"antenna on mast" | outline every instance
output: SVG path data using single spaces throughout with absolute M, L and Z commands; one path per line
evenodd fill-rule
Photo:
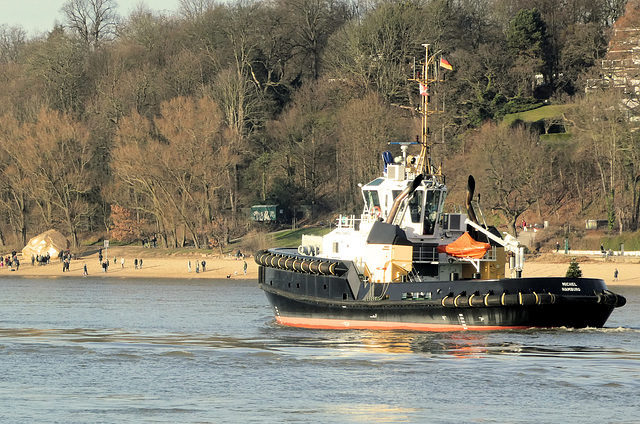
M 431 148 L 434 144 L 430 139 L 428 125 L 428 116 L 436 112 L 436 110 L 429 110 L 429 104 L 430 88 L 431 84 L 437 81 L 437 70 L 434 66 L 435 57 L 441 52 L 439 51 L 430 55 L 430 44 L 421 44 L 425 49 L 425 56 L 422 65 L 422 72 L 416 74 L 414 65 L 414 78 L 409 80 L 419 82 L 419 89 L 421 96 L 419 112 L 421 116 L 421 133 L 420 137 L 421 151 L 417 159 L 416 168 L 416 172 L 420 174 L 436 177 L 442 176 L 441 167 L 436 169 L 432 162 L 431 153 Z M 433 68 L 432 72 L 429 71 Z

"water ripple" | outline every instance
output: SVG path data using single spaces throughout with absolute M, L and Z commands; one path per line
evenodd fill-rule
M 7 328 L 0 330 L 0 340 L 6 343 L 10 341 L 20 343 L 23 349 L 31 349 L 30 345 L 49 345 L 59 347 L 89 349 L 101 349 L 116 348 L 121 352 L 127 350 L 126 354 L 136 358 L 136 348 L 142 351 L 157 350 L 163 355 L 189 358 L 194 356 L 193 350 L 203 349 L 208 350 L 241 349 L 246 351 L 271 352 L 293 355 L 342 356 L 346 354 L 379 355 L 414 354 L 461 357 L 487 357 L 505 355 L 564 358 L 613 358 L 637 361 L 640 357 L 636 343 L 629 338 L 629 344 L 619 340 L 620 335 L 636 336 L 640 331 L 627 328 L 571 330 L 532 330 L 513 332 L 476 333 L 468 332 L 427 334 L 423 333 L 350 331 L 346 332 L 316 331 L 292 331 L 288 329 L 271 335 L 275 338 L 242 338 L 183 333 L 139 333 L 116 329 L 85 329 L 81 328 L 65 329 Z M 618 343 L 612 347 L 605 344 L 607 337 L 618 337 Z M 593 335 L 598 335 L 598 344 L 593 344 Z

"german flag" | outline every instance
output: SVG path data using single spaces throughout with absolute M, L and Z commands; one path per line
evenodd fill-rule
M 450 70 L 453 70 L 453 68 L 451 64 L 445 59 L 441 57 L 440 60 L 440 67 Z

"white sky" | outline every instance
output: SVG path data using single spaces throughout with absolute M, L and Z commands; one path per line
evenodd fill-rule
M 42 34 L 52 29 L 56 22 L 63 23 L 64 19 L 60 10 L 66 0 L 0 0 L 0 25 L 5 24 L 11 26 L 20 26 L 25 29 L 30 37 Z M 155 11 L 167 13 L 167 14 L 177 12 L 179 5 L 179 0 L 116 0 L 117 8 L 117 12 L 124 17 L 128 16 L 139 4 L 144 3 L 151 9 Z

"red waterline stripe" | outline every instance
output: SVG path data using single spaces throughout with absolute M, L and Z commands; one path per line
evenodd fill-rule
M 360 329 L 383 330 L 407 330 L 420 331 L 443 332 L 466 330 L 487 330 L 523 329 L 530 328 L 525 326 L 490 326 L 454 325 L 394 322 L 380 321 L 344 320 L 290 317 L 276 316 L 276 320 L 279 324 L 294 327 L 320 329 Z

